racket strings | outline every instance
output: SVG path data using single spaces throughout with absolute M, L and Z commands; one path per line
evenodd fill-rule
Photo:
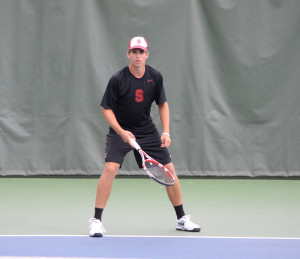
M 168 172 L 167 172 L 157 165 L 153 163 L 146 161 L 145 164 L 148 170 L 155 178 L 161 182 L 168 184 L 172 184 L 174 181 L 172 177 L 170 176 Z

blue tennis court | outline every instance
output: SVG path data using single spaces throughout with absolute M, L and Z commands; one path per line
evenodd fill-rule
M 14 257 L 55 257 L 116 258 L 202 258 L 209 259 L 232 258 L 243 258 L 247 259 L 260 258 L 266 259 L 267 258 L 277 259 L 288 258 L 300 258 L 300 239 L 296 238 L 292 239 L 288 238 L 235 238 L 213 237 L 168 237 L 124 236 L 106 236 L 103 238 L 91 238 L 87 236 L 0 236 L 0 245 L 1 257 L 5 256 Z

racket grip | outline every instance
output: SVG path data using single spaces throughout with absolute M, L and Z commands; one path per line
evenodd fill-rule
M 130 140 L 132 144 L 136 150 L 140 150 L 141 148 L 136 141 L 132 138 L 130 138 Z

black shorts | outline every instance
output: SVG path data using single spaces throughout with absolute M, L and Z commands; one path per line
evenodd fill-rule
M 121 168 L 125 155 L 132 150 L 134 151 L 136 161 L 139 167 L 142 168 L 142 163 L 140 155 L 136 150 L 131 149 L 133 148 L 129 144 L 124 142 L 120 136 L 111 129 L 108 135 L 107 134 L 106 143 L 105 158 L 105 162 L 114 162 L 120 164 Z M 145 135 L 135 135 L 137 142 L 146 153 L 154 159 L 163 165 L 165 165 L 171 162 L 171 157 L 169 152 L 167 148 L 160 147 L 161 144 L 160 135 L 157 131 L 153 132 L 153 133 Z

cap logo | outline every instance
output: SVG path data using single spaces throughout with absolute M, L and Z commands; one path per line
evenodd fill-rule
M 137 44 L 141 44 L 141 40 L 139 38 L 137 41 Z

